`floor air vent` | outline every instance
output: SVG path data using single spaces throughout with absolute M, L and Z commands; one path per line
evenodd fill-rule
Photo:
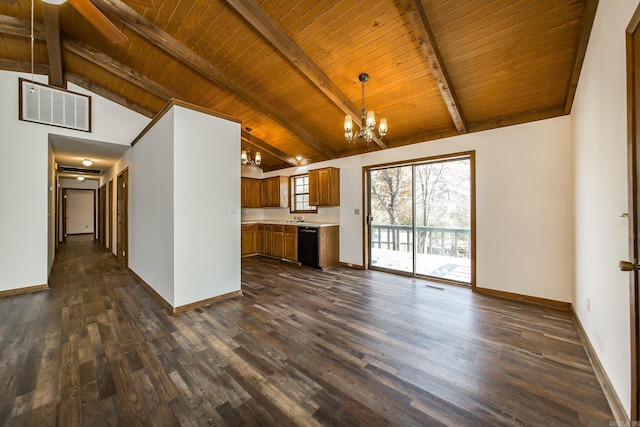
M 61 89 L 32 82 L 24 79 L 20 79 L 20 120 L 50 125 L 89 132 L 91 131 L 91 123 L 90 116 L 91 106 L 90 97 Z

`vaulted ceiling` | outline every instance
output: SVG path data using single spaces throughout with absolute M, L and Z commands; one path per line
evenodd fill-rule
M 153 5 L 144 6 L 141 1 L 91 0 L 127 39 L 114 44 L 69 3 L 57 7 L 35 0 L 34 59 L 36 73 L 48 74 L 52 85 L 63 86 L 67 80 L 150 117 L 159 112 L 169 99 L 174 98 L 242 120 L 244 148 L 262 152 L 264 170 L 273 170 L 301 164 L 569 114 L 598 0 L 232 0 L 155 0 Z M 31 1 L 27 0 L 0 0 L 0 70 L 31 71 L 30 30 Z M 362 86 L 357 76 L 364 71 L 371 77 L 366 84 L 366 107 L 388 120 L 389 134 L 368 144 L 360 139 L 350 144 L 344 140 L 343 121 L 347 113 L 359 124 Z M 73 5 L 90 0 L 74 0 Z

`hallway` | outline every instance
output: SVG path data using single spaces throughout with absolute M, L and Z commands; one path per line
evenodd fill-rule
M 423 281 L 381 273 L 338 268 L 323 272 L 263 258 L 243 259 L 243 296 L 170 317 L 112 256 L 98 244 L 81 239 L 72 239 L 61 247 L 54 264 L 49 291 L 0 299 L 0 425 L 194 425 L 417 425 L 607 425 L 613 419 L 568 312 L 476 295 L 463 288 L 429 285 Z

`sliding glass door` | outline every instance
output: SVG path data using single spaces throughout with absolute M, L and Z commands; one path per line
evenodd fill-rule
M 373 167 L 368 170 L 369 204 L 368 218 L 369 254 L 369 267 L 417 275 L 466 284 L 471 284 L 472 280 L 472 195 L 472 153 L 452 157 L 421 161 L 404 165 Z

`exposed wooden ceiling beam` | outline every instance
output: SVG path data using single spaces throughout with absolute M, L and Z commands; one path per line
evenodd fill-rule
M 581 22 L 578 45 L 575 59 L 574 61 L 572 73 L 566 95 L 564 113 L 570 114 L 577 87 L 579 78 L 586 53 L 587 47 L 591 32 L 598 4 L 598 0 L 586 0 L 585 9 Z
M 467 129 L 465 121 L 459 106 L 458 100 L 452 85 L 447 71 L 425 12 L 421 0 L 399 0 L 399 8 L 404 12 L 419 43 L 420 47 L 428 62 L 433 76 L 437 83 L 442 97 L 447 107 L 455 126 L 459 133 L 466 133 Z
M 198 54 L 188 49 L 178 41 L 151 22 L 118 0 L 94 0 L 95 5 L 103 11 L 117 18 L 138 34 L 153 43 L 158 48 L 178 59 L 191 68 L 206 77 L 211 81 L 229 90 L 245 102 L 300 138 L 304 142 L 330 158 L 337 158 L 336 152 L 320 141 L 296 122 L 284 116 L 282 112 L 273 107 L 267 102 L 259 98 L 228 76 L 221 70 L 211 64 Z
M 17 18 L 5 15 L 0 15 L 0 33 L 29 38 L 30 36 L 30 23 L 26 21 L 23 21 Z M 43 40 L 45 39 L 44 26 L 36 21 L 34 24 L 34 38 Z
M 284 162 L 292 166 L 298 166 L 299 163 L 294 157 L 290 156 L 274 147 L 273 147 L 254 135 L 252 135 L 247 131 L 243 129 L 241 132 L 241 138 L 249 143 L 263 151 L 268 153 L 278 158 Z
M 78 40 L 65 39 L 62 43 L 62 47 L 120 77 L 165 100 L 176 99 L 181 99 L 180 95 L 170 90 L 87 44 Z M 108 90 L 72 73 L 65 73 L 64 76 L 70 76 L 68 80 L 88 90 L 92 91 L 120 105 L 127 107 L 148 117 L 153 117 L 154 113 Z M 253 145 L 292 166 L 298 166 L 296 159 L 243 130 L 242 137 Z M 6 20 L 0 14 L 0 33 L 11 34 L 26 37 L 30 37 L 30 31 L 27 23 L 10 17 Z M 0 68 L 12 71 L 30 72 L 30 63 L 5 60 L 0 60 Z M 50 66 L 37 64 L 37 74 L 48 74 Z M 37 36 L 45 37 L 41 29 Z
M 130 101 L 125 98 L 81 77 L 69 72 L 65 72 L 63 76 L 64 80 L 71 82 L 83 88 L 99 95 L 109 100 L 139 113 L 150 118 L 154 117 L 155 113 L 141 106 Z M 31 72 L 31 62 L 16 61 L 5 59 L 0 59 L 0 69 L 10 71 L 27 73 Z M 34 73 L 41 75 L 49 75 L 49 66 L 44 64 L 34 64 Z
M 62 47 L 116 75 L 123 78 L 132 83 L 167 101 L 172 98 L 181 99 L 180 95 L 166 88 L 128 66 L 119 62 L 82 41 L 66 39 L 62 43 Z
M 341 110 L 346 114 L 351 115 L 354 123 L 358 125 L 361 119 L 361 111 L 337 86 L 303 50 L 294 40 L 289 37 L 267 13 L 253 0 L 225 0 L 232 7 L 247 21 L 270 43 L 279 51 Z M 389 147 L 376 135 L 373 140 L 383 149 Z
M 41 6 L 43 11 L 44 27 L 50 68 L 49 77 L 49 84 L 55 86 L 62 88 L 64 84 L 63 79 L 63 75 L 62 58 L 60 42 L 60 30 L 58 8 L 54 5 L 42 2 Z
M 0 69 L 2 70 L 18 72 L 29 73 L 31 72 L 31 63 L 29 62 L 9 60 L 10 59 L 0 59 Z M 41 75 L 48 75 L 49 71 L 49 66 L 45 64 L 34 64 L 34 73 Z
M 152 118 L 157 114 L 145 108 L 103 87 L 96 84 L 73 73 L 65 72 L 64 75 L 65 80 L 103 97 L 117 104 L 134 111 L 149 118 Z

